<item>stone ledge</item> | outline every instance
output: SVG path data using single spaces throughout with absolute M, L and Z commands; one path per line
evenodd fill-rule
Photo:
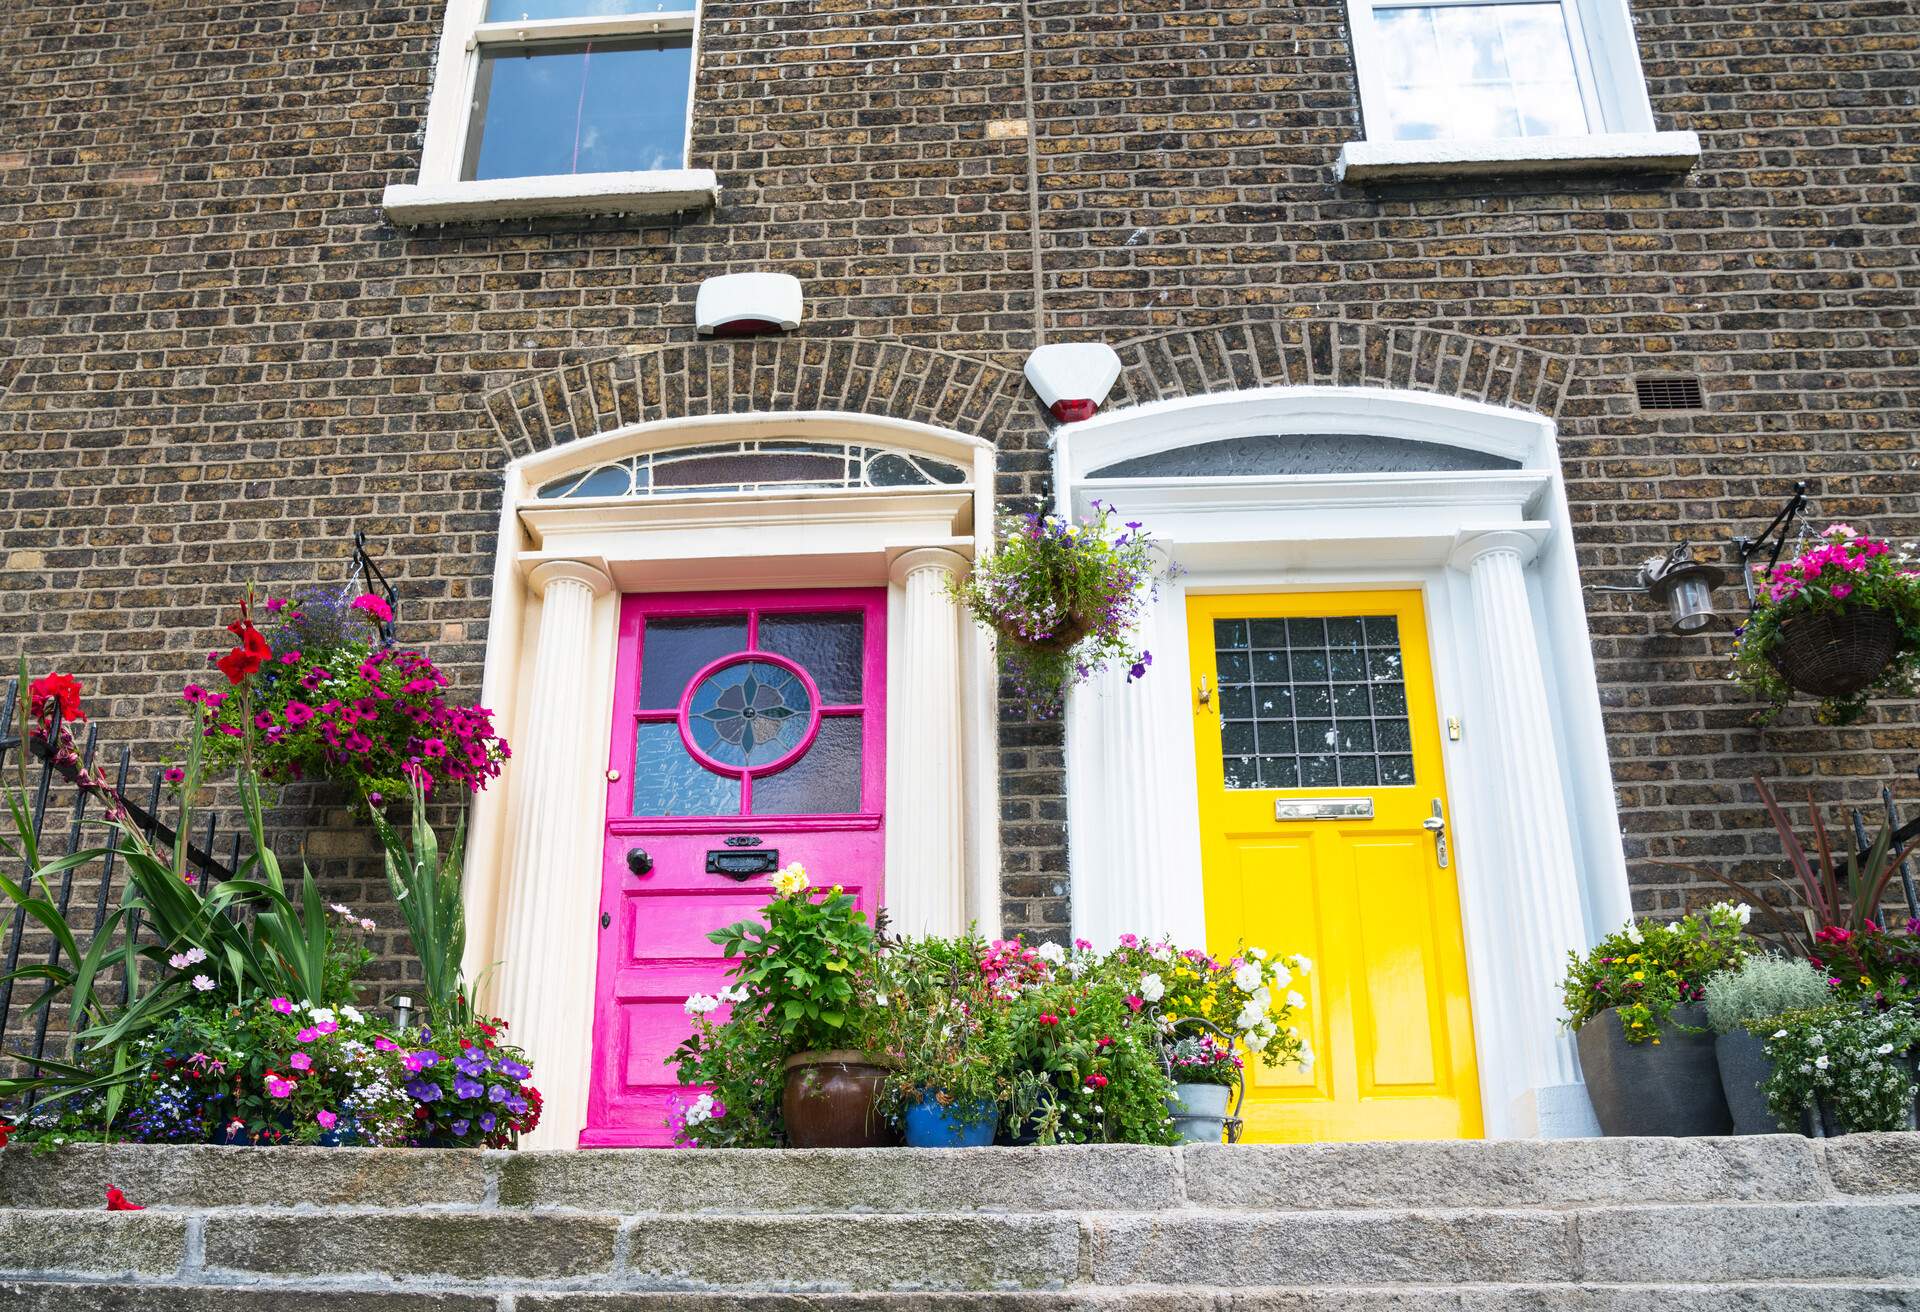
M 1701 146 L 1697 132 L 1616 133 L 1569 137 L 1510 138 L 1462 141 L 1353 141 L 1342 146 L 1335 165 L 1336 179 L 1348 183 L 1391 182 L 1405 180 L 1623 172 L 1676 175 L 1690 171 L 1701 157 Z
M 289 1148 L 228 1148 L 194 1145 L 74 1144 L 43 1155 L 23 1146 L 0 1151 L 0 1208 L 99 1208 L 107 1185 L 118 1185 L 133 1201 L 150 1206 L 209 1208 L 258 1205 L 282 1200 L 324 1206 L 397 1207 L 479 1205 L 488 1195 L 493 1154 L 467 1151 Z
M 717 206 L 720 190 L 714 171 L 703 169 L 682 169 L 387 185 L 380 201 L 386 217 L 397 226 L 488 221 L 501 219 L 622 214 L 656 215 Z

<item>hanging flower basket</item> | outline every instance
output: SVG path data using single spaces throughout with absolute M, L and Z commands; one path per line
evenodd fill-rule
M 1821 698 L 1848 697 L 1871 687 L 1893 662 L 1900 649 L 1900 626 L 1895 616 L 1886 610 L 1858 608 L 1851 610 L 1801 615 L 1781 623 L 1778 643 L 1769 654 L 1769 661 L 1793 690 Z
M 1153 656 L 1138 645 L 1137 629 L 1155 589 L 1155 544 L 1139 523 L 1116 524 L 1112 506 L 1094 501 L 1094 517 L 1079 524 L 1036 514 L 1002 520 L 994 553 L 979 562 L 970 578 L 955 585 L 957 599 L 981 625 L 992 632 L 1019 694 L 1040 718 L 1057 715 L 1069 688 L 1117 662 L 1127 667 L 1129 680 L 1144 676 Z
M 1732 677 L 1746 690 L 1770 703 L 1756 719 L 1763 723 L 1775 717 L 1797 693 L 1822 699 L 1816 717 L 1827 724 L 1844 724 L 1860 716 L 1870 698 L 1912 696 L 1920 670 L 1920 570 L 1912 556 L 1884 541 L 1860 536 L 1848 525 L 1835 523 L 1822 532 L 1817 544 L 1773 568 L 1756 567 L 1757 604 L 1737 639 Z

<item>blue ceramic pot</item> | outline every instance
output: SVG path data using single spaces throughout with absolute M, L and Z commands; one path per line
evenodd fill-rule
M 905 1145 L 917 1148 L 985 1147 L 992 1144 L 998 1120 L 995 1104 L 982 1100 L 969 1104 L 943 1106 L 931 1094 L 905 1108 Z

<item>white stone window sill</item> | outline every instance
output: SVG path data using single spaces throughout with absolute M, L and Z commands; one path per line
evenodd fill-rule
M 1683 174 L 1697 164 L 1702 150 L 1697 133 L 1690 131 L 1475 140 L 1353 141 L 1342 146 L 1336 166 L 1337 179 L 1351 183 L 1395 180 L 1618 172 Z
M 389 220 L 399 226 L 531 217 L 624 214 L 664 214 L 700 208 L 718 203 L 719 187 L 713 170 L 687 169 L 525 177 L 492 180 L 388 185 L 382 195 L 382 206 Z

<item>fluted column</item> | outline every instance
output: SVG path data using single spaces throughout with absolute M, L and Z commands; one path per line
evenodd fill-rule
M 906 553 L 893 564 L 892 577 L 903 589 L 895 667 L 890 671 L 888 691 L 893 785 L 887 808 L 889 858 L 885 898 L 894 933 L 956 935 L 967 927 L 962 720 L 959 648 L 960 618 L 950 587 L 968 563 L 953 551 L 928 547 Z
M 598 568 L 575 560 L 539 564 L 530 574 L 529 587 L 542 601 L 526 717 L 515 743 L 509 849 L 501 907 L 497 1005 L 515 1040 L 529 1052 L 547 1105 L 542 1124 L 526 1142 L 534 1148 L 573 1148 L 585 1119 L 592 1037 L 597 913 L 602 885 L 597 829 L 570 823 L 584 790 L 598 801 L 592 782 L 604 765 L 595 752 L 604 731 L 592 709 L 592 613 L 595 598 L 611 589 L 611 580 Z
M 1156 659 L 1142 680 L 1129 682 L 1125 665 L 1111 665 L 1069 693 L 1067 712 L 1069 851 L 1073 932 L 1105 950 L 1128 932 L 1149 939 L 1167 935 L 1182 947 L 1205 947 L 1205 923 L 1194 763 L 1193 709 L 1187 673 L 1184 598 L 1164 584 L 1161 596 L 1148 604 L 1135 640 Z
M 1493 831 L 1505 848 L 1490 855 L 1501 861 L 1509 942 L 1502 945 L 1514 977 L 1507 981 L 1526 1079 L 1522 1098 L 1531 1095 L 1534 1107 L 1520 1111 L 1520 1120 L 1543 1133 L 1568 1132 L 1590 1117 L 1582 1091 L 1574 1036 L 1561 1025 L 1560 985 L 1568 951 L 1586 947 L 1578 872 L 1553 731 L 1553 721 L 1527 589 L 1525 568 L 1538 547 L 1533 535 L 1516 529 L 1461 534 L 1450 563 L 1467 574 L 1482 671 L 1481 700 L 1490 720 L 1483 776 L 1500 802 Z

